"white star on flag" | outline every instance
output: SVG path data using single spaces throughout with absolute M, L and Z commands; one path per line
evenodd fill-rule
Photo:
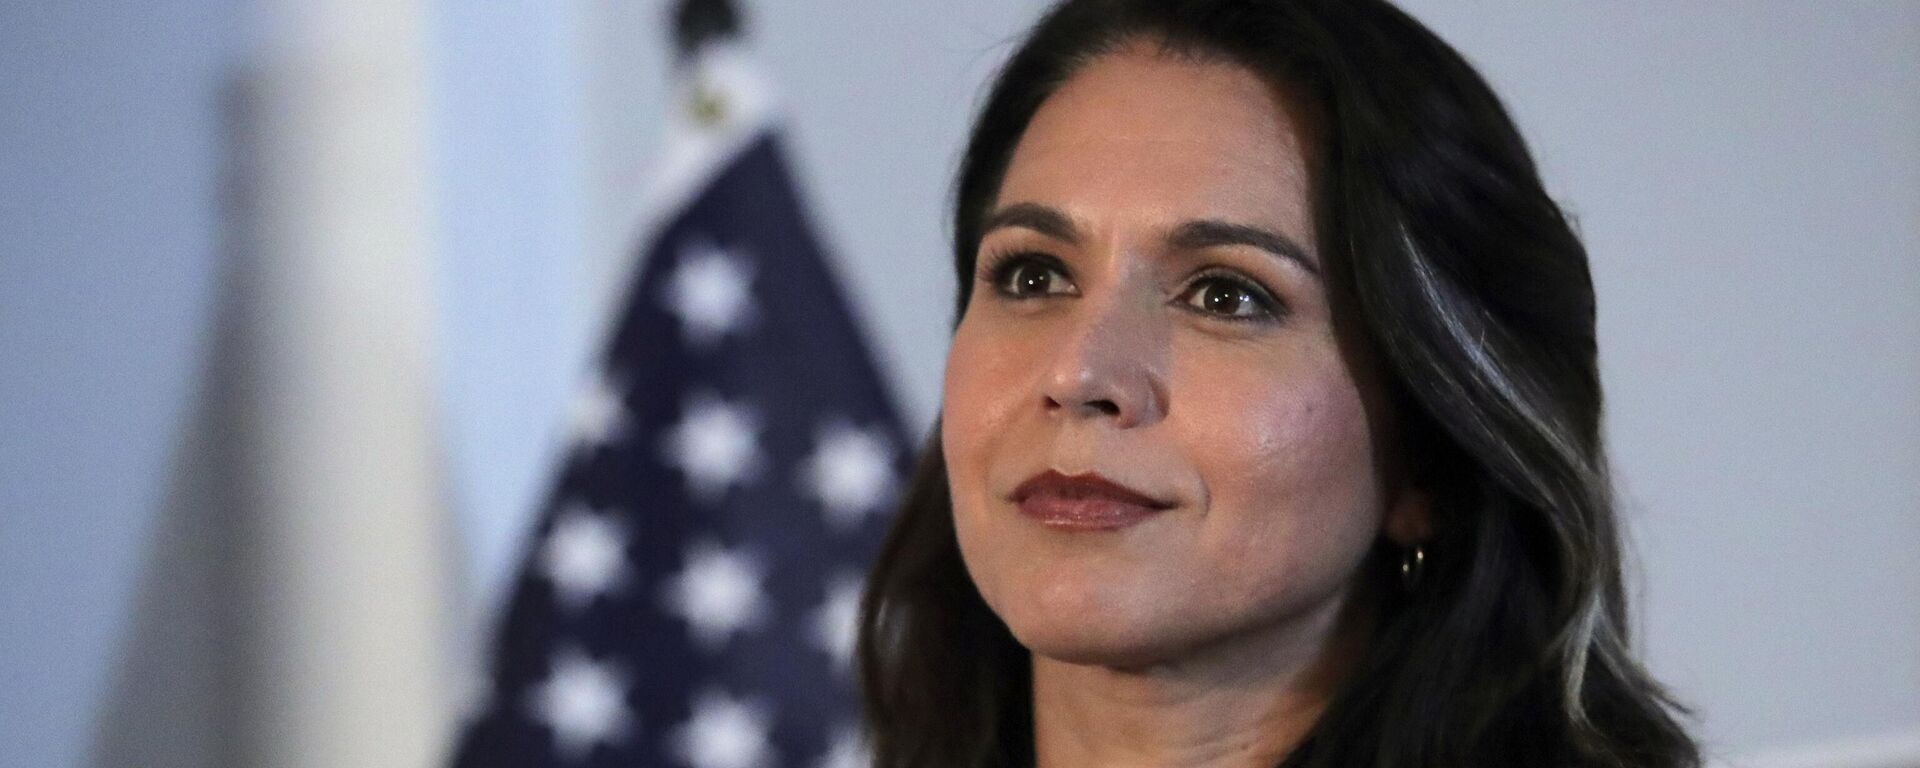
M 811 638 L 817 648 L 827 653 L 833 660 L 837 671 L 849 669 L 858 629 L 858 619 L 862 582 L 857 574 L 844 571 L 835 575 L 828 586 L 825 599 L 810 615 Z
M 692 719 L 680 727 L 673 736 L 675 747 L 683 761 L 695 768 L 758 768 L 769 764 L 772 756 L 768 739 L 771 728 L 771 717 L 764 705 L 737 700 L 717 691 L 707 691 L 696 700 Z
M 870 768 L 871 758 L 868 746 L 858 726 L 849 724 L 836 728 L 827 752 L 816 765 L 816 768 Z
M 626 412 L 621 391 L 605 378 L 596 378 L 576 396 L 571 409 L 572 436 L 576 444 L 592 447 L 603 444 L 623 431 Z
M 623 738 L 631 725 L 631 717 L 624 702 L 625 684 L 623 672 L 608 664 L 597 663 L 577 652 L 562 652 L 555 660 L 552 673 L 547 681 L 533 690 L 531 705 L 536 719 L 549 727 L 562 757 L 575 760 L 585 757 L 595 744 L 611 744 Z
M 624 526 L 607 516 L 595 514 L 582 506 L 573 504 L 559 515 L 540 553 L 540 567 L 554 587 L 562 603 L 572 610 L 578 610 L 615 587 L 624 578 L 627 535 Z
M 759 464 L 756 420 L 747 409 L 712 396 L 695 396 L 688 404 L 681 421 L 672 428 L 667 439 L 668 461 L 683 471 L 689 484 L 689 492 L 708 503 L 714 501 L 730 487 L 746 478 Z
M 667 310 L 679 318 L 687 343 L 697 348 L 710 347 L 722 337 L 739 328 L 749 320 L 751 272 L 744 261 L 709 241 L 696 240 L 687 245 L 681 255 L 680 263 L 669 280 Z
M 688 549 L 684 569 L 667 583 L 665 598 L 669 608 L 686 620 L 694 639 L 709 650 L 716 650 L 734 634 L 758 627 L 770 611 L 767 598 L 760 587 L 765 571 L 756 557 L 741 551 L 729 551 L 710 541 L 702 541 Z
M 822 505 L 830 521 L 842 529 L 857 526 L 868 515 L 882 508 L 889 498 L 894 479 L 889 465 L 892 453 L 888 440 L 876 431 L 858 429 L 843 422 L 836 421 L 817 431 L 814 450 L 802 468 L 802 484 Z

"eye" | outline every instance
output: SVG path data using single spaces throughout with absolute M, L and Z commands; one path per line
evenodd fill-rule
M 1056 260 L 1039 254 L 1014 254 L 994 259 L 985 270 L 987 279 L 999 294 L 1011 298 L 1035 298 L 1050 295 L 1069 295 L 1077 292 Z
M 1195 311 L 1221 319 L 1239 321 L 1270 319 L 1278 316 L 1278 304 L 1267 291 L 1244 279 L 1233 276 L 1214 274 L 1203 276 L 1191 283 L 1179 298 L 1187 306 Z

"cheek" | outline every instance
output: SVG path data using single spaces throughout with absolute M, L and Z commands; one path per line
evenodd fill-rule
M 1020 361 L 1032 358 L 981 322 L 967 318 L 957 330 L 950 348 L 944 380 L 941 414 L 941 440 L 957 522 L 960 526 L 983 511 L 990 500 L 989 472 L 993 458 L 1009 435 L 1023 391 L 1020 383 L 1026 374 Z
M 1338 362 L 1310 357 L 1287 366 L 1217 366 L 1195 372 L 1194 387 L 1220 396 L 1190 402 L 1191 418 L 1183 424 L 1186 445 L 1207 489 L 1206 539 L 1218 554 L 1215 562 L 1234 564 L 1229 573 L 1247 579 L 1248 590 L 1265 591 L 1288 585 L 1325 587 L 1345 579 L 1368 548 L 1380 525 L 1382 503 L 1366 411 L 1357 387 Z
M 1311 378 L 1302 376 L 1272 387 L 1247 401 L 1259 404 L 1237 415 L 1219 414 L 1207 431 L 1221 438 L 1202 445 L 1211 447 L 1217 464 L 1241 470 L 1216 479 L 1233 486 L 1263 487 L 1275 502 L 1329 493 L 1354 491 L 1373 486 L 1372 450 L 1366 413 L 1350 382 L 1335 378 Z M 1227 426 L 1237 421 L 1238 430 Z
M 1057 341 L 1044 330 L 1010 321 L 987 308 L 976 307 L 963 317 L 950 346 L 943 381 L 941 416 L 951 475 L 956 459 L 963 464 L 989 456 L 1034 407 L 1038 397 L 1034 384 L 1057 349 Z
M 1008 369 L 1012 357 L 1005 348 L 992 343 L 978 323 L 968 319 L 957 329 L 949 353 L 944 377 L 941 413 L 942 438 L 950 479 L 967 481 L 955 488 L 956 504 L 963 491 L 977 491 L 973 484 L 984 479 L 982 463 L 991 450 L 995 435 L 1001 432 L 1011 406 L 1009 399 L 1014 371 Z
M 1005 532 L 996 530 L 989 476 L 991 460 L 1007 436 L 1014 406 L 1012 394 L 1019 374 L 1008 349 L 975 319 L 963 319 L 950 347 L 944 379 L 940 427 L 956 535 L 964 564 L 988 605 L 999 605 L 996 596 L 1004 569 L 994 561 L 1008 559 L 1011 542 Z

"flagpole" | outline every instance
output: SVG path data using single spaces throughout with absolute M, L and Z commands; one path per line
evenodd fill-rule
M 447 651 L 453 596 L 447 563 L 452 534 L 442 505 L 430 358 L 431 216 L 426 118 L 426 4 L 420 0 L 272 0 L 264 5 L 259 46 L 248 80 L 251 157 L 244 158 L 254 196 L 241 272 L 243 354 L 238 357 L 242 498 L 235 625 L 236 677 L 230 764 L 271 768 L 342 766 L 420 768 L 443 756 L 453 723 Z

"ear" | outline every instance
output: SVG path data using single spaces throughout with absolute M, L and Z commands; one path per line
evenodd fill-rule
M 1397 492 L 1386 513 L 1383 530 L 1390 539 L 1401 547 L 1408 547 L 1428 541 L 1432 536 L 1431 495 L 1424 489 L 1411 486 L 1402 486 Z

